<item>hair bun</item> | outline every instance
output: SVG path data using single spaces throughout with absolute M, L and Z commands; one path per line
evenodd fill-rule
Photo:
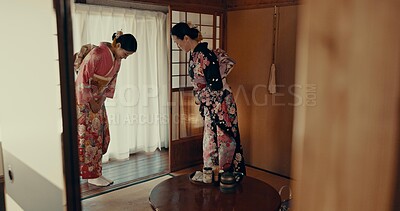
M 189 28 L 193 29 L 197 29 L 198 27 L 198 25 L 194 24 L 193 24 L 189 21 L 188 23 L 187 21 L 187 26 L 188 24 Z
M 123 32 L 122 31 L 118 31 L 114 33 L 113 32 L 112 39 L 113 40 L 119 39 L 117 38 L 122 35 L 123 35 Z

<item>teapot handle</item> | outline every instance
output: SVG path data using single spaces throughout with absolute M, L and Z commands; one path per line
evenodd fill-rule
M 243 174 L 245 173 L 239 172 L 233 172 L 235 179 L 236 183 L 240 183 L 245 175 Z

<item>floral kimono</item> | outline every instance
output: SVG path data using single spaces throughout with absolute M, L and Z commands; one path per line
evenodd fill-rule
M 231 91 L 225 80 L 226 75 L 229 71 L 219 70 L 226 67 L 232 68 L 233 63 L 221 63 L 216 55 L 217 51 L 215 53 L 207 48 L 207 43 L 199 43 L 190 55 L 189 74 L 192 80 L 194 94 L 196 103 L 200 105 L 199 109 L 204 121 L 203 148 L 203 157 L 204 167 L 210 167 L 217 166 L 226 171 L 246 172 L 243 155 L 243 150 L 240 141 L 236 104 Z
M 92 99 L 97 100 L 105 97 L 112 98 L 114 94 L 117 74 L 120 68 L 121 60 L 115 59 L 111 51 L 105 43 L 101 43 L 98 47 L 94 47 L 85 57 L 80 66 L 76 82 L 77 113 L 78 127 L 78 145 L 79 151 L 80 173 L 83 179 L 87 179 L 96 178 L 102 175 L 102 155 L 106 153 L 110 141 L 109 126 L 106 111 L 104 104 L 97 113 L 92 112 L 89 103 Z

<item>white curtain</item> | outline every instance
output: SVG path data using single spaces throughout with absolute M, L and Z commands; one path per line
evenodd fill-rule
M 121 30 L 125 33 L 131 33 L 136 37 L 138 44 L 137 52 L 122 62 L 120 71 L 117 80 L 116 92 L 114 98 L 106 100 L 106 107 L 109 119 L 111 140 L 108 152 L 103 158 L 103 162 L 109 159 L 128 159 L 130 153 L 141 151 L 150 152 L 162 147 L 168 147 L 169 130 L 168 126 L 169 120 L 167 107 L 169 86 L 168 81 L 168 63 L 166 25 L 166 14 L 159 12 L 79 4 L 75 4 L 72 14 L 73 20 L 73 35 L 75 52 L 79 50 L 81 45 L 89 43 L 97 44 L 103 41 L 111 42 L 111 37 L 114 32 Z

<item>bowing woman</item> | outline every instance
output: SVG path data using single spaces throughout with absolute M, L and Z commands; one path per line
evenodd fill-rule
M 225 79 L 223 81 L 220 72 L 218 59 L 215 53 L 207 48 L 207 42 L 200 42 L 202 39 L 201 33 L 195 28 L 191 28 L 188 24 L 182 22 L 175 25 L 171 30 L 171 35 L 173 40 L 179 48 L 186 52 L 190 52 L 189 73 L 193 87 L 193 91 L 196 104 L 200 105 L 199 110 L 204 121 L 203 144 L 203 161 L 204 167 L 209 167 L 220 170 L 245 173 L 245 167 L 242 147 L 240 143 L 240 137 L 238 125 L 237 108 L 233 95 Z
M 104 102 L 106 98 L 113 98 L 118 74 L 122 60 L 136 52 L 137 48 L 137 42 L 135 38 L 132 34 L 122 34 L 122 32 L 117 32 L 112 43 L 103 42 L 93 48 L 84 58 L 79 67 L 79 72 L 75 82 L 76 88 L 78 131 L 78 142 L 80 170 L 80 174 L 83 179 L 88 179 L 88 183 L 98 186 L 107 186 L 113 183 L 113 181 L 102 176 L 102 157 L 107 151 L 110 140 L 109 125 Z

